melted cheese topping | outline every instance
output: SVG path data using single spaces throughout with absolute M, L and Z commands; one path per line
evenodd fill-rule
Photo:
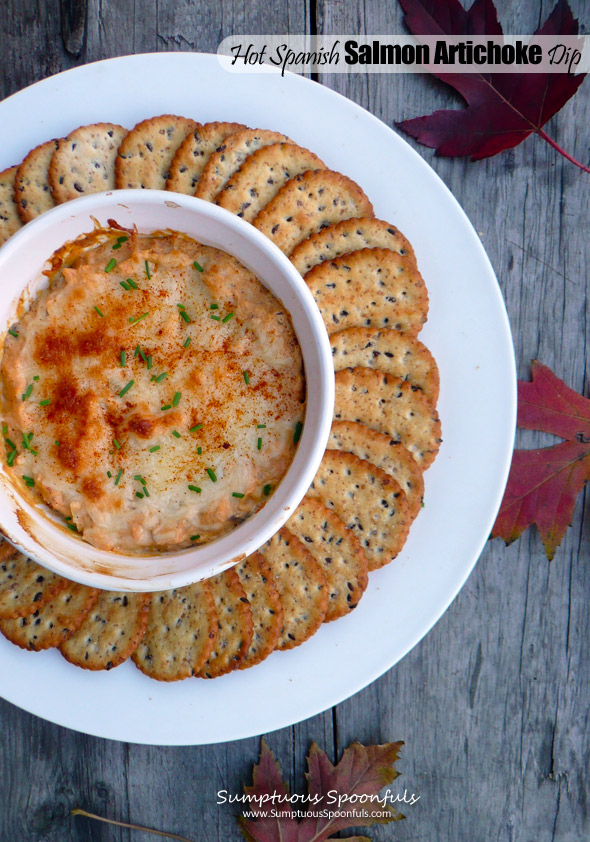
M 304 411 L 305 390 L 300 350 L 289 317 L 278 300 L 232 256 L 178 234 L 128 235 L 110 229 L 98 231 L 54 254 L 48 290 L 39 293 L 5 342 L 2 364 L 4 431 L 10 471 L 98 548 L 128 552 L 176 548 L 206 541 L 225 533 L 260 508 L 285 473 L 293 456 Z

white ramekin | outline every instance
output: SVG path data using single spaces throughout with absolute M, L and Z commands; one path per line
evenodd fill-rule
M 183 232 L 199 241 L 229 252 L 255 273 L 288 310 L 302 351 L 306 377 L 307 403 L 304 426 L 295 456 L 286 474 L 264 507 L 230 534 L 202 546 L 158 554 L 133 556 L 99 550 L 65 531 L 59 519 L 44 505 L 33 505 L 20 495 L 7 475 L 4 464 L 0 465 L 0 529 L 16 547 L 39 563 L 61 575 L 90 586 L 115 590 L 154 591 L 183 586 L 217 574 L 256 550 L 284 524 L 305 494 L 319 465 L 327 443 L 334 405 L 334 378 L 330 347 L 324 324 L 309 289 L 289 260 L 273 243 L 250 224 L 211 203 L 187 196 L 152 190 L 121 190 L 88 196 L 56 207 L 24 226 L 0 250 L 0 272 L 2 295 L 0 302 L 0 335 L 3 341 L 10 324 L 15 321 L 17 304 L 23 294 L 32 295 L 47 282 L 41 272 L 52 253 L 66 242 L 94 229 L 94 219 L 106 226 L 109 218 L 128 228 L 135 225 L 140 232 L 168 229 Z

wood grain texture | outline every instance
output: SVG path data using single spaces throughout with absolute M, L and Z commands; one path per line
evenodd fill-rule
M 488 544 L 465 588 L 435 628 L 403 661 L 364 691 L 329 712 L 267 736 L 292 787 L 304 791 L 304 755 L 314 739 L 334 758 L 355 738 L 365 742 L 405 739 L 397 791 L 420 794 L 420 802 L 404 810 L 408 821 L 369 831 L 373 840 L 480 842 L 579 842 L 590 835 L 587 793 L 589 752 L 588 703 L 590 698 L 589 535 L 584 497 L 577 505 L 573 525 L 551 565 L 546 561 L 538 536 L 532 532 L 507 550 L 498 540 Z M 258 755 L 259 740 L 252 739 L 211 747 L 161 748 L 129 745 L 84 736 L 45 722 L 0 701 L 0 842 L 126 842 L 154 838 L 68 816 L 74 806 L 203 840 L 239 839 L 233 807 L 215 805 L 217 789 L 240 792 Z M 519 377 L 528 377 L 530 359 L 539 358 L 577 390 L 588 393 L 589 242 L 588 178 L 534 136 L 517 148 L 480 163 L 443 159 L 410 141 L 450 187 L 480 234 L 502 285 L 514 334 Z M 86 0 L 86 35 L 77 58 L 65 51 L 58 0 L 39 5 L 31 0 L 6 0 L 0 46 L 0 96 L 5 96 L 42 77 L 85 62 L 127 53 L 160 50 L 212 50 L 230 32 L 303 32 L 312 25 L 325 32 L 385 33 L 402 31 L 401 12 L 395 0 L 323 0 L 310 9 L 305 2 L 252 3 L 157 0 Z M 319 80 L 360 103 L 390 125 L 396 120 L 427 114 L 436 108 L 459 107 L 459 101 L 446 87 L 420 75 L 336 76 L 321 76 Z M 590 81 L 585 82 L 576 96 L 546 127 L 551 136 L 582 161 L 590 158 Z M 546 17 L 554 2 L 496 2 L 506 32 L 530 32 Z M 590 0 L 570 0 L 575 14 L 589 26 Z M 519 442 L 526 447 L 545 440 L 526 433 Z

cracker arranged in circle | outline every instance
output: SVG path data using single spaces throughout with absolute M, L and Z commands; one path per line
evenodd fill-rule
M 285 650 L 298 646 L 315 634 L 325 619 L 328 601 L 328 590 L 326 576 L 318 563 L 301 542 L 289 531 L 284 527 L 259 550 L 270 565 L 279 594 L 283 615 L 283 623 L 276 649 Z
M 315 154 L 304 148 L 291 143 L 278 143 L 259 149 L 248 157 L 237 172 L 231 177 L 217 196 L 216 203 L 222 207 L 251 222 L 263 207 L 267 205 L 287 182 L 298 174 L 309 170 L 326 169 L 325 165 Z
M 253 633 L 249 651 L 239 665 L 239 669 L 245 669 L 261 662 L 275 649 L 283 623 L 281 603 L 279 595 L 270 566 L 264 557 L 256 551 L 237 566 L 236 570 L 252 609 L 253 621 Z
M 199 180 L 195 194 L 199 198 L 210 201 L 214 201 L 218 194 L 230 178 L 237 172 L 249 155 L 262 147 L 281 142 L 287 142 L 288 138 L 280 133 L 262 129 L 245 129 L 228 136 L 210 157 Z
M 5 637 L 20 648 L 36 651 L 57 647 L 78 629 L 91 609 L 98 599 L 99 591 L 74 582 L 68 582 L 67 586 L 57 594 L 48 602 L 30 614 L 14 619 L 0 619 L 0 630 Z
M 327 449 L 351 453 L 359 458 L 369 462 L 391 475 L 400 486 L 406 497 L 410 519 L 414 519 L 420 510 L 424 491 L 423 470 L 404 445 L 385 434 L 371 429 L 360 423 L 351 421 L 334 421 L 331 428 Z
M 39 565 L 31 559 L 15 550 L 5 541 L 2 545 L 2 554 L 0 562 L 0 618 L 11 619 L 31 614 L 36 610 L 42 607 L 67 586 L 69 581 Z
M 172 162 L 177 151 L 187 136 L 198 127 L 198 123 L 191 119 L 174 115 L 162 115 L 139 122 L 126 136 L 119 147 L 115 167 L 116 174 L 115 181 L 117 188 L 134 188 L 165 189 Z
M 159 681 L 177 681 L 194 675 L 203 667 L 213 651 L 217 634 L 217 618 L 211 588 L 206 581 L 184 587 L 152 594 L 145 633 L 132 657 L 134 664 L 146 675 Z
M 358 184 L 342 174 L 328 170 L 312 170 L 297 176 L 286 184 L 279 192 L 253 220 L 254 226 L 267 236 L 288 256 L 303 240 L 325 227 L 350 218 L 374 216 L 371 203 Z
M 285 526 L 300 540 L 320 565 L 326 576 L 328 595 L 328 601 L 325 622 L 333 621 L 347 614 L 357 606 L 368 584 L 368 560 L 358 538 L 335 513 L 320 501 L 320 500 L 305 496 Z
M 59 650 L 66 660 L 79 667 L 90 670 L 109 670 L 124 662 L 134 652 L 145 633 L 151 594 L 101 591 L 96 602 L 76 632 L 59 645 Z
M 176 152 L 169 168 L 169 175 L 166 182 L 166 189 L 188 195 L 194 195 L 203 170 L 209 158 L 230 134 L 246 129 L 243 124 L 227 122 L 211 122 L 203 125 L 197 125 L 195 129 L 188 134 Z
M 24 223 L 29 221 L 55 206 L 49 183 L 49 168 L 51 160 L 59 141 L 54 139 L 37 146 L 29 152 L 17 170 L 15 184 L 15 197 L 20 217 Z
M 419 388 L 399 378 L 370 368 L 343 369 L 335 374 L 335 401 L 334 420 L 346 420 L 360 422 L 401 442 L 424 471 L 434 461 L 441 442 L 441 427 L 438 413 Z
M 382 328 L 388 327 L 415 335 L 420 331 L 427 318 L 428 308 L 428 294 L 423 280 L 412 260 L 393 251 L 380 249 L 363 249 L 317 265 L 305 275 L 304 279 L 316 301 L 329 334 L 352 327 L 363 326 Z
M 328 507 L 334 510 L 337 515 L 358 538 L 367 556 L 371 571 L 387 564 L 398 555 L 406 540 L 411 522 L 405 497 L 398 483 L 387 473 L 351 453 L 327 450 L 307 495 L 318 498 Z
M 17 204 L 15 200 L 15 181 L 18 168 L 16 165 L 0 172 L 0 245 L 10 238 L 23 224 L 20 217 Z
M 290 256 L 291 260 L 301 274 L 304 275 L 318 264 L 355 251 L 367 248 L 381 248 L 391 250 L 415 260 L 413 249 L 407 239 L 396 227 L 385 221 L 370 217 L 362 219 L 349 219 L 325 228 L 313 235 L 296 247 Z
M 218 626 L 217 636 L 214 647 L 207 661 L 197 675 L 203 678 L 214 678 L 225 674 L 239 667 L 249 651 L 253 634 L 253 625 L 252 610 L 235 568 L 231 568 L 208 580 L 213 596 Z
M 115 163 L 119 146 L 127 134 L 127 129 L 115 124 L 107 123 L 99 123 L 80 127 L 59 142 L 49 164 L 48 177 L 53 199 L 57 205 L 86 195 L 115 189 Z
M 421 388 L 434 406 L 437 402 L 439 393 L 439 372 L 434 358 L 424 344 L 410 334 L 391 329 L 361 327 L 351 328 L 330 335 L 333 362 L 335 371 L 356 366 L 373 368 L 399 377 Z

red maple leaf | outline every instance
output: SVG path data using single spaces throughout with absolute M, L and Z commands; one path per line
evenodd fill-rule
M 532 382 L 518 381 L 518 427 L 552 433 L 566 440 L 554 446 L 533 450 L 515 450 L 504 496 L 492 533 L 492 537 L 502 537 L 508 544 L 515 540 L 532 524 L 537 524 L 549 561 L 553 556 L 571 522 L 576 498 L 590 478 L 590 401 L 571 389 L 546 366 L 532 361 Z
M 241 830 L 248 842 L 323 842 L 341 830 L 352 827 L 391 822 L 404 817 L 390 805 L 382 800 L 376 800 L 379 793 L 399 775 L 394 766 L 399 756 L 401 742 L 366 747 L 356 742 L 345 750 L 339 763 L 334 766 L 323 751 L 314 742 L 308 755 L 308 794 L 307 798 L 296 798 L 297 809 L 309 814 L 300 821 L 295 816 L 290 802 L 285 800 L 289 795 L 278 764 L 266 742 L 262 740 L 259 764 L 254 767 L 252 787 L 245 787 L 245 793 L 252 799 L 247 809 L 259 814 L 255 820 L 241 815 L 238 821 Z M 353 837 L 348 842 L 364 840 L 370 842 L 364 837 Z M 330 812 L 343 814 L 330 816 Z
M 519 144 L 532 133 L 536 133 L 574 164 L 589 173 L 590 168 L 577 161 L 548 136 L 542 127 L 576 93 L 586 74 L 570 75 L 565 72 L 557 74 L 541 73 L 478 73 L 468 74 L 436 73 L 432 74 L 456 90 L 468 105 L 462 110 L 439 110 L 430 115 L 395 123 L 398 127 L 426 146 L 435 148 L 437 155 L 452 157 L 470 155 L 472 160 L 484 159 Z M 502 36 L 503 32 L 492 0 L 476 0 L 468 11 L 456 0 L 399 0 L 405 14 L 405 23 L 414 35 L 479 35 Z M 566 0 L 559 0 L 551 14 L 535 35 L 578 35 L 579 28 Z

